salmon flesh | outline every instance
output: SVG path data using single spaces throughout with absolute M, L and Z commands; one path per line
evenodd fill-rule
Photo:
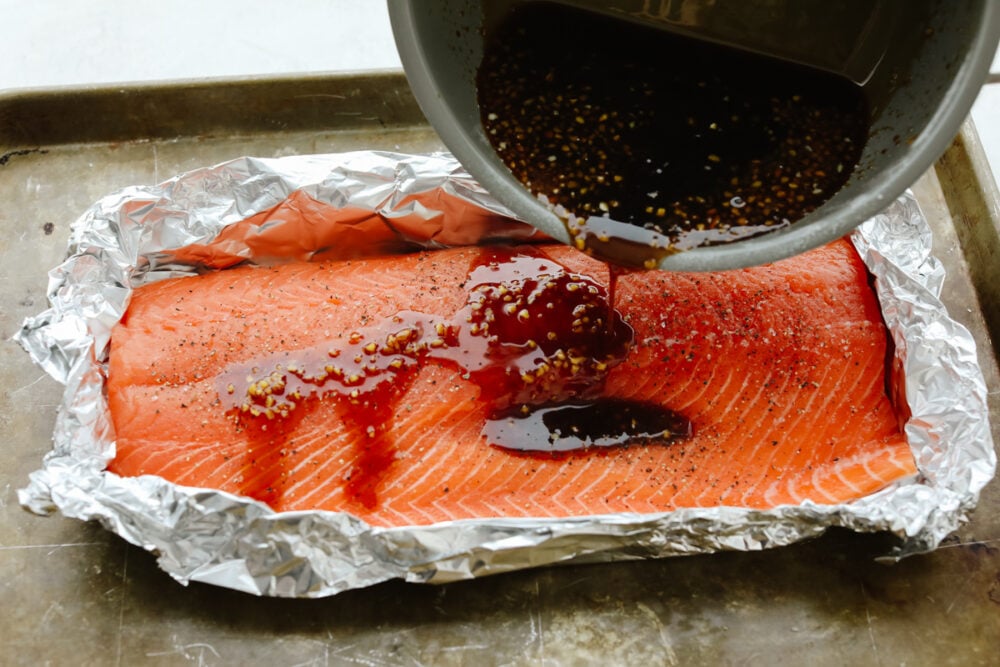
M 156 475 L 181 485 L 212 488 L 255 498 L 278 510 L 344 510 L 376 526 L 424 525 L 447 520 L 496 517 L 563 517 L 723 506 L 764 509 L 807 501 L 832 505 L 851 501 L 917 474 L 916 466 L 887 389 L 890 343 L 866 269 L 847 240 L 766 266 L 720 273 L 610 272 L 607 266 L 565 246 L 497 246 L 440 250 L 336 262 L 242 267 L 148 284 L 135 290 L 126 315 L 113 332 L 106 384 L 117 444 L 109 470 L 123 476 Z

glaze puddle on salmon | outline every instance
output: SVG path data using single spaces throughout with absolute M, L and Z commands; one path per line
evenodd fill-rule
M 763 508 L 806 500 L 832 504 L 863 496 L 917 472 L 885 388 L 886 333 L 864 267 L 848 243 L 840 242 L 770 266 L 715 274 L 630 272 L 619 275 L 609 300 L 608 267 L 564 246 L 468 248 L 332 263 L 234 269 L 140 287 L 112 338 L 108 391 L 118 450 L 108 469 L 122 475 L 156 474 L 179 484 L 220 489 L 257 498 L 279 510 L 322 509 L 348 511 L 375 525 L 407 525 L 476 517 L 566 516 L 724 505 Z

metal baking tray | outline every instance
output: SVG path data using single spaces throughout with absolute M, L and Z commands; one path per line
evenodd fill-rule
M 444 148 L 421 114 L 400 72 L 338 75 L 0 93 L 0 403 L 0 425 L 7 451 L 0 473 L 0 573 L 7 599 L 2 614 L 8 654 L 17 661 L 127 664 L 155 660 L 171 663 L 237 664 L 245 662 L 415 664 L 540 664 L 546 662 L 803 664 L 990 664 L 1000 643 L 1000 497 L 996 482 L 986 487 L 971 521 L 937 551 L 887 566 L 873 560 L 890 549 L 894 537 L 833 531 L 819 539 L 779 550 L 531 570 L 434 588 L 392 582 L 322 600 L 259 599 L 198 584 L 183 588 L 157 569 L 152 555 L 95 526 L 55 516 L 43 519 L 20 510 L 15 494 L 47 452 L 61 390 L 9 339 L 24 319 L 45 307 L 46 272 L 64 257 L 70 222 L 98 198 L 127 185 L 159 182 L 181 172 L 245 155 L 272 156 L 368 149 L 425 152 Z M 912 188 L 935 232 L 935 253 L 949 270 L 943 297 L 953 317 L 973 331 L 988 386 L 994 441 L 1000 443 L 1000 383 L 995 342 L 1000 340 L 1000 198 L 971 123 L 966 125 L 944 157 Z

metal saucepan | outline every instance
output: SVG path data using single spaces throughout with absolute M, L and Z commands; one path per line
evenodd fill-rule
M 883 209 L 925 172 L 948 146 L 969 111 L 985 79 L 1000 36 L 1000 2 L 993 0 L 577 0 L 569 3 L 706 39 L 838 72 L 862 85 L 872 111 L 871 131 L 857 169 L 841 190 L 813 212 L 783 229 L 724 245 L 703 247 L 662 257 L 658 268 L 670 270 L 719 270 L 765 263 L 802 252 L 841 236 Z M 391 23 L 405 72 L 422 110 L 453 154 L 488 191 L 523 220 L 562 242 L 571 242 L 562 220 L 518 182 L 497 156 L 482 128 L 476 93 L 476 73 L 483 55 L 484 31 L 515 4 L 534 0 L 388 0 Z

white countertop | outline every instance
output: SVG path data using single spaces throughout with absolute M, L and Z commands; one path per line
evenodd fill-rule
M 102 0 L 96 3 L 71 0 L 0 0 L 0 12 L 4 25 L 4 57 L 0 59 L 0 89 L 70 85 L 368 69 L 400 68 L 384 0 L 285 0 L 281 2 L 222 0 L 203 2 L 196 0 Z

